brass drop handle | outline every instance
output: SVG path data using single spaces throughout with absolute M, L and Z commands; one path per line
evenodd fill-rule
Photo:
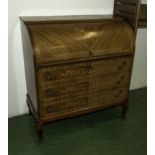
M 48 113 L 52 113 L 53 111 L 54 110 L 50 107 L 48 107 Z
M 119 85 L 120 83 L 120 81 L 116 81 L 116 84 Z
M 122 66 L 120 66 L 119 65 L 118 70 L 122 70 Z
M 125 78 L 123 74 L 120 78 L 120 80 L 116 81 L 116 83 L 118 86 L 121 82 L 121 80 L 123 80 Z
M 93 69 L 92 65 L 89 64 L 86 68 L 86 72 L 89 73 L 92 69 L 93 71 Z
M 124 68 L 122 67 L 128 63 L 124 60 L 124 62 L 123 60 L 121 64 L 118 68 L 118 70 L 122 70 L 120 69 Z
M 90 71 L 89 66 L 87 66 L 86 69 L 86 73 L 89 73 Z
M 126 65 L 128 63 L 124 60 L 122 63 L 122 65 Z
M 119 89 L 119 94 L 120 94 L 124 91 L 122 89 Z
M 75 89 L 71 87 L 67 87 L 69 88 L 65 88 L 61 90 L 62 93 L 66 93 L 71 91 Z
M 85 105 L 88 101 L 88 98 L 84 98 Z
M 68 106 L 70 105 L 66 104 L 60 107 L 63 109 L 68 109 L 70 107 Z
M 122 81 L 125 77 L 123 74 L 121 77 L 121 79 Z
M 75 72 L 68 70 L 67 72 L 59 74 L 63 77 L 65 77 L 73 74 Z
M 46 72 L 46 79 L 49 80 L 56 80 L 56 77 L 52 75 L 51 74 L 50 72 Z
M 79 102 L 84 105 L 87 104 L 87 98 L 84 98 Z
M 79 83 L 75 85 L 75 88 L 79 88 L 77 87 L 82 86 L 82 88 L 87 89 L 88 87 L 88 83 L 84 82 L 83 83 Z
M 88 89 L 88 83 L 85 83 L 84 86 L 85 89 Z
M 120 96 L 123 91 L 122 89 L 119 89 L 119 91 L 115 96 L 116 99 Z
M 117 94 L 116 93 L 115 98 L 118 98 L 119 95 Z

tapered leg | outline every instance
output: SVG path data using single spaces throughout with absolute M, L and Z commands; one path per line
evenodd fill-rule
M 128 107 L 128 103 L 124 103 L 123 105 L 122 103 L 122 118 L 125 119 L 126 119 L 126 115 L 129 105 Z
M 37 130 L 38 138 L 41 139 L 43 138 L 43 123 L 41 121 L 37 121 Z

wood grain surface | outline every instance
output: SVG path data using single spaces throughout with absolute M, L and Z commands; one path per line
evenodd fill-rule
M 141 4 L 139 13 L 138 26 L 140 28 L 146 28 L 147 26 L 147 5 L 145 4 Z
M 61 113 L 65 113 L 76 109 L 87 108 L 87 109 L 93 105 L 94 106 L 110 104 L 117 102 L 121 102 L 127 98 L 129 81 L 130 81 L 130 74 L 132 66 L 132 62 L 133 56 L 125 56 L 123 57 L 118 57 L 110 59 L 94 60 L 87 62 L 78 63 L 72 64 L 60 65 L 42 68 L 38 69 L 39 85 L 39 90 L 41 99 L 40 101 L 41 107 L 40 111 L 43 118 L 49 118 L 53 116 L 58 115 Z
M 54 24 L 43 24 L 35 25 L 37 24 L 28 25 L 29 30 L 34 51 L 35 59 L 35 64 L 41 64 L 61 61 L 64 60 L 69 60 L 85 58 L 96 56 L 111 55 L 113 54 L 132 53 L 134 48 L 134 34 L 130 26 L 124 21 L 115 21 L 111 22 L 82 23 Z

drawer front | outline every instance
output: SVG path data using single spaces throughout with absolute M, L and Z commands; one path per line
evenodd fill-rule
M 83 92 L 79 91 L 81 92 L 76 92 L 72 93 L 57 97 L 49 98 L 45 98 L 41 99 L 43 100 L 43 106 L 53 105 L 54 104 L 58 104 L 63 103 L 61 104 L 66 103 L 70 103 L 70 101 L 74 100 L 74 101 L 78 100 L 82 98 L 87 98 L 88 96 L 88 91 Z
M 119 57 L 117 58 L 109 59 L 101 60 L 97 60 L 90 62 L 88 67 L 89 69 L 89 73 L 92 74 L 99 74 L 99 73 L 104 75 L 114 73 L 129 72 L 130 72 L 132 66 L 132 62 L 133 58 L 131 57 Z
M 74 93 L 83 92 L 89 91 L 88 90 L 89 85 L 88 80 L 87 82 L 79 83 L 76 84 L 75 82 L 73 85 L 68 83 L 68 85 L 64 84 L 65 85 L 53 86 L 53 87 L 51 86 L 42 88 L 42 92 L 43 98 L 50 99 L 48 98 L 62 97 L 60 96 L 70 95 Z
M 104 75 L 104 72 L 102 75 L 102 70 L 101 72 L 94 74 L 90 74 L 89 77 L 89 89 L 92 90 L 93 90 L 100 87 L 101 88 L 107 90 L 105 89 L 117 88 L 121 87 L 126 86 L 129 84 L 130 77 L 130 73 L 128 72 L 122 72 L 118 74 L 119 73 L 115 73 L 111 74 L 113 73 L 106 75 Z
M 85 77 L 80 79 L 79 77 L 73 78 L 75 79 L 70 79 L 67 81 L 60 80 L 57 84 L 53 84 L 49 83 L 45 84 L 41 87 L 42 97 L 46 99 L 56 98 L 68 96 L 74 94 L 81 92 L 85 93 L 89 90 L 94 90 L 100 88 L 104 89 L 102 90 L 107 90 L 107 89 L 123 87 L 128 85 L 130 79 L 129 72 L 124 72 L 126 73 L 114 74 L 106 75 L 106 76 L 101 74 L 97 75 L 98 74 L 89 76 L 89 80 Z
M 118 103 L 123 101 L 127 99 L 128 91 L 127 86 L 126 88 L 122 87 L 124 88 L 119 88 L 111 89 L 106 90 L 102 88 L 99 88 L 92 90 L 89 91 L 88 99 L 89 99 L 88 101 L 90 105 L 106 105 L 114 103 Z
M 71 78 L 73 78 L 80 75 L 80 76 L 88 74 L 88 63 L 79 63 L 77 64 L 63 65 L 59 65 L 51 67 L 44 68 L 40 70 L 41 81 L 44 82 L 51 82 L 55 81 L 60 80 Z
M 103 60 L 99 60 L 87 62 L 80 63 L 74 64 L 63 65 L 59 65 L 52 67 L 48 67 L 40 69 L 40 73 L 41 81 L 42 83 L 46 82 L 50 82 L 52 83 L 56 81 L 67 79 L 74 78 L 78 76 L 83 77 L 81 76 L 86 76 L 89 74 L 96 74 L 100 73 L 105 75 L 106 74 L 114 73 L 118 73 L 126 71 L 127 72 L 131 70 L 132 64 L 132 57 L 118 57 L 120 58 L 107 59 Z
M 68 98 L 68 100 L 65 100 L 60 102 L 60 100 L 56 103 L 55 101 L 52 105 L 52 101 L 50 100 L 46 100 L 44 105 L 43 108 L 43 117 L 45 118 L 62 115 L 69 112 L 72 112 L 80 110 L 87 109 L 91 108 L 95 106 L 98 107 L 119 102 L 123 102 L 126 98 L 128 93 L 127 89 L 123 88 L 119 88 L 117 89 L 107 90 L 103 90 L 99 89 L 91 92 L 90 96 L 87 96 L 85 93 L 83 96 L 79 96 L 79 99 L 77 96 L 74 98 Z
M 87 82 L 88 84 L 88 74 L 86 75 L 78 75 L 74 77 L 65 78 L 60 80 L 50 81 L 41 81 L 41 82 L 40 84 L 42 88 L 51 88 L 49 87 L 53 88 L 52 87 L 56 88 L 62 86 L 64 87 L 77 86 L 84 84 Z
M 79 109 L 81 109 L 87 106 L 88 102 L 88 97 L 86 96 L 82 96 L 78 98 L 73 98 L 71 99 L 70 97 L 68 101 L 58 102 L 59 103 L 50 104 L 53 102 L 49 101 L 46 101 L 43 108 L 43 117 L 49 117 L 51 116 L 63 114 L 68 112 L 75 111 Z

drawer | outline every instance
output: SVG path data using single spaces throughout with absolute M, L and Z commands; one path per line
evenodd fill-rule
M 116 89 L 106 90 L 103 91 L 99 89 L 98 91 L 92 91 L 90 95 L 91 96 L 84 95 L 86 96 L 81 96 L 78 98 L 68 98 L 68 100 L 65 100 L 60 102 L 60 100 L 57 102 L 52 103 L 51 100 L 48 100 L 44 101 L 43 112 L 43 116 L 44 118 L 64 114 L 70 112 L 76 111 L 78 110 L 87 109 L 91 108 L 95 106 L 97 107 L 101 106 L 108 105 L 115 103 L 123 102 L 127 97 L 128 92 L 126 88 L 120 88 Z
M 62 65 L 58 65 L 51 67 L 40 68 L 38 73 L 39 83 L 38 88 L 40 93 L 40 97 L 42 112 L 43 117 L 47 117 L 51 115 L 56 115 L 58 114 L 85 108 L 90 108 L 96 105 L 97 106 L 115 103 L 124 101 L 127 97 L 128 93 L 128 85 L 130 78 L 130 73 L 132 65 L 132 57 L 119 57 L 119 58 L 99 60 L 92 60 L 88 62 L 74 64 Z
M 129 84 L 130 77 L 130 73 L 129 72 L 119 73 L 120 74 L 116 73 L 112 73 L 107 75 L 104 75 L 104 73 L 100 73 L 100 72 L 98 73 L 89 75 L 89 89 L 95 89 L 100 87 L 101 88 L 105 89 L 116 88 L 126 86 Z
M 61 96 L 50 98 L 43 98 L 42 100 L 43 106 L 51 105 L 56 104 L 64 103 L 68 103 L 72 100 L 79 100 L 79 99 L 88 97 L 88 91 L 80 92 L 82 91 L 78 92 L 75 92 Z
M 60 81 L 59 80 L 74 78 L 78 76 L 86 76 L 89 74 L 96 74 L 100 73 L 105 75 L 106 74 L 114 73 L 114 72 L 118 73 L 126 71 L 127 72 L 131 70 L 132 64 L 132 57 L 117 57 L 119 58 L 108 59 L 91 61 L 87 62 L 73 64 L 63 65 L 55 65 L 57 66 L 43 68 L 39 70 L 39 74 L 41 81 L 41 83 L 46 82 Z
M 102 60 L 98 60 L 92 61 L 89 63 L 89 73 L 92 74 L 105 74 L 103 75 L 107 74 L 114 73 L 126 72 L 130 72 L 132 65 L 132 59 L 134 58 L 130 57 L 119 57 L 115 58 Z
M 128 93 L 128 88 L 126 87 L 120 88 L 108 89 L 106 90 L 101 87 L 95 89 L 94 90 L 90 90 L 89 92 L 88 99 L 89 99 L 88 101 L 90 105 L 105 105 L 115 103 L 121 102 L 127 99 Z
M 128 72 L 124 73 L 118 74 L 103 75 L 99 75 L 91 76 L 90 75 L 89 80 L 85 78 L 81 78 L 70 79 L 66 82 L 65 80 L 55 81 L 55 82 L 51 84 L 50 82 L 49 84 L 47 83 L 45 84 L 41 87 L 43 98 L 49 99 L 47 98 L 52 98 L 64 96 L 67 96 L 67 94 L 71 95 L 80 92 L 86 92 L 90 89 L 98 89 L 99 87 L 103 89 L 117 88 L 121 87 L 126 86 L 130 83 L 129 82 L 130 77 Z
M 57 66 L 43 68 L 39 70 L 39 75 L 41 78 L 41 82 L 46 82 L 59 80 L 66 79 L 78 76 L 79 75 L 84 75 L 88 73 L 88 63 L 78 63 L 78 64 L 62 65 L 55 65 Z
M 55 104 L 51 104 L 51 105 L 47 102 L 43 108 L 43 117 L 50 117 L 52 115 L 58 115 L 66 113 L 72 111 L 76 111 L 76 110 L 84 108 L 86 105 L 87 107 L 88 102 L 88 98 L 87 97 L 83 97 L 79 99 L 73 99 L 73 98 L 66 102 L 67 101 L 57 103 Z
M 43 98 L 51 98 L 67 95 L 68 93 L 68 95 L 73 93 L 77 93 L 81 91 L 82 92 L 88 91 L 89 85 L 88 81 L 86 82 L 85 82 L 77 84 L 72 85 L 68 84 L 69 85 L 63 86 L 64 85 L 55 87 L 53 86 L 52 88 L 52 86 L 44 88 L 42 88 L 42 92 Z
M 45 87 L 47 88 L 51 87 L 66 86 L 66 87 L 75 85 L 79 85 L 83 83 L 88 82 L 88 74 L 86 75 L 79 75 L 72 77 L 61 79 L 60 80 L 46 81 L 43 82 L 43 81 L 40 83 L 41 87 Z
M 114 88 L 118 88 L 120 87 L 127 86 L 129 82 L 130 75 L 129 72 L 125 72 L 127 73 L 114 74 L 106 75 L 106 76 L 101 74 L 99 75 L 91 76 L 90 75 L 89 80 L 85 78 L 81 79 L 83 80 L 76 81 L 79 79 L 77 78 L 73 80 L 69 80 L 69 81 L 65 83 L 64 80 L 61 84 L 61 81 L 59 81 L 60 83 L 56 85 L 52 84 L 48 84 L 41 88 L 42 90 L 43 99 L 44 98 L 53 98 L 67 95 L 67 94 L 71 95 L 73 93 L 83 92 L 87 92 L 89 90 L 95 90 L 100 88 L 103 90 Z

